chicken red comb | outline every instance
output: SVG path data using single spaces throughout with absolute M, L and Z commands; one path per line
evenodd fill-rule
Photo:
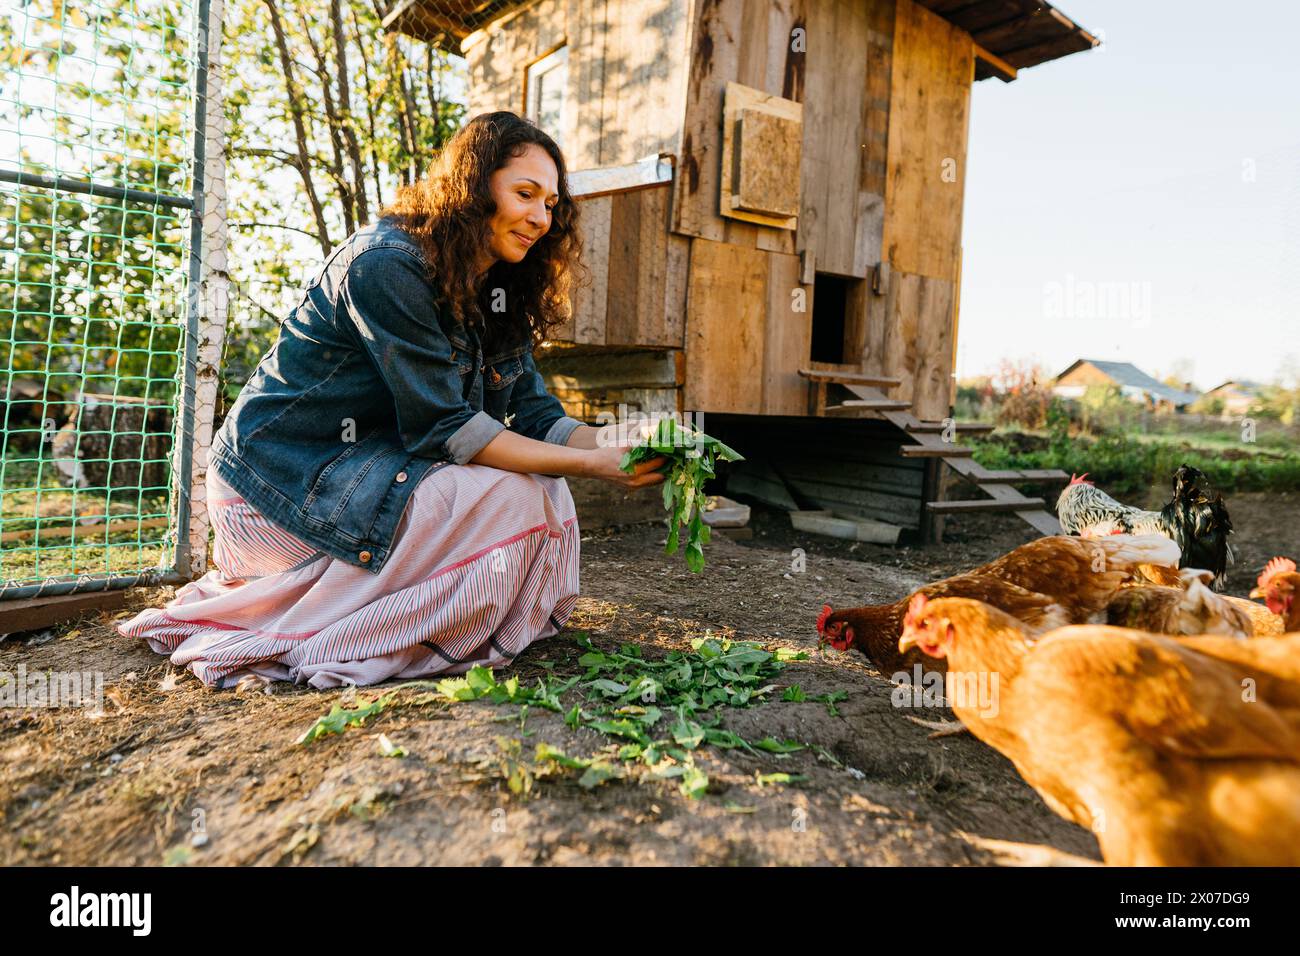
M 911 626 L 915 621 L 925 610 L 928 600 L 924 593 L 918 592 L 911 599 L 904 622 L 904 626 Z
M 1267 588 L 1273 577 L 1280 574 L 1293 572 L 1297 570 L 1296 562 L 1288 558 L 1277 556 L 1270 560 L 1261 573 L 1257 581 L 1258 588 Z
M 1071 478 L 1070 485 L 1085 484 L 1093 485 L 1094 483 L 1086 480 L 1089 473 L 1083 473 L 1077 476 L 1072 473 Z
M 833 610 L 829 604 L 825 604 L 817 620 L 817 629 L 819 633 L 824 633 L 826 622 Z

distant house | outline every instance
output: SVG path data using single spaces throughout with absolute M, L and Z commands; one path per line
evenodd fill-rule
M 1229 380 L 1205 393 L 1203 397 L 1206 404 L 1218 401 L 1222 401 L 1222 413 L 1228 417 L 1246 414 L 1259 397 L 1264 386 L 1260 383 L 1248 380 Z
M 1053 393 L 1064 398 L 1080 398 L 1092 386 L 1116 386 L 1125 398 L 1155 410 L 1182 410 L 1200 397 L 1197 393 L 1179 389 L 1161 382 L 1130 363 L 1080 359 L 1055 378 Z

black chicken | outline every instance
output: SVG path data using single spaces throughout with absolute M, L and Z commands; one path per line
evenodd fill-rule
M 1207 478 L 1199 469 L 1183 464 L 1173 474 L 1171 500 L 1159 511 L 1147 511 L 1122 504 L 1098 489 L 1083 476 L 1073 479 L 1058 499 L 1057 509 L 1062 528 L 1068 534 L 1087 536 L 1115 534 L 1161 534 L 1175 541 L 1182 551 L 1180 566 L 1205 569 L 1213 572 L 1215 590 L 1222 590 L 1228 564 L 1233 560 L 1227 538 L 1232 532 L 1231 522 L 1221 494 L 1212 491 Z

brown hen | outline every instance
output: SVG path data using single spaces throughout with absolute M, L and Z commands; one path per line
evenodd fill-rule
M 1011 614 L 1031 632 L 1102 619 L 1107 604 L 1119 588 L 1150 580 L 1150 566 L 1177 570 L 1179 547 L 1167 538 L 1155 535 L 1135 536 L 1115 535 L 1094 539 L 1055 536 L 1034 540 L 977 569 L 926 585 L 916 592 L 931 597 L 968 597 L 988 603 Z M 943 661 L 929 661 L 916 652 L 900 653 L 897 644 L 911 595 L 891 604 L 834 610 L 825 605 L 816 625 L 823 639 L 842 652 L 855 647 L 887 675 L 921 663 L 929 670 L 943 670 Z
M 973 733 L 1008 757 L 1055 812 L 1095 832 L 1106 863 L 1131 866 L 1292 865 L 1300 864 L 1300 707 L 1300 633 L 1262 642 L 1216 637 L 1173 638 L 1107 626 L 1072 626 L 1043 634 L 1031 643 L 1014 618 L 990 606 L 961 598 L 930 601 L 920 598 L 907 616 L 900 649 L 916 647 L 948 661 L 949 704 Z M 995 685 L 994 706 L 974 703 L 959 691 L 968 679 Z

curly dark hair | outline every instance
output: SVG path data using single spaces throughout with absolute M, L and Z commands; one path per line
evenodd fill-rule
M 432 279 L 458 322 L 478 327 L 488 350 L 505 342 L 536 345 L 569 316 L 569 291 L 586 275 L 581 256 L 577 203 L 568 190 L 566 163 L 554 140 L 530 121 L 505 110 L 475 116 L 441 149 L 426 178 L 400 188 L 393 202 L 380 212 L 413 237 L 422 248 Z M 489 249 L 489 219 L 497 209 L 490 193 L 490 176 L 531 145 L 542 147 L 555 163 L 558 175 L 558 199 L 553 209 L 551 226 L 519 263 L 497 262 L 482 276 L 476 276 L 476 265 Z M 485 298 L 498 287 L 505 290 L 506 312 L 485 309 Z

